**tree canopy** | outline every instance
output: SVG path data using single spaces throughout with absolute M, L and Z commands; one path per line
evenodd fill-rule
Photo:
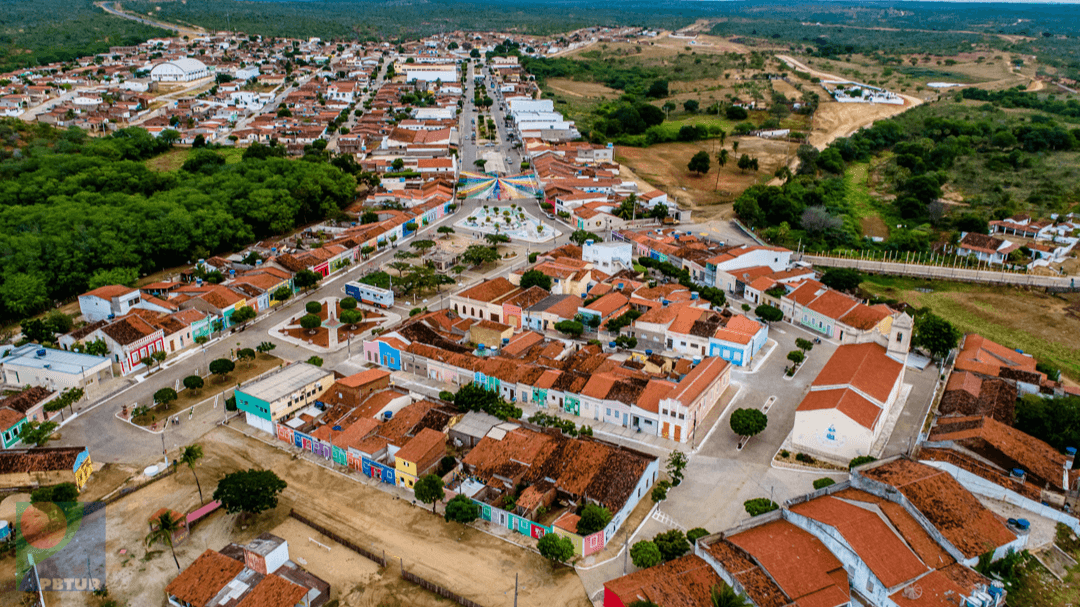
M 962 335 L 953 325 L 944 319 L 930 312 L 926 312 L 916 316 L 914 323 L 914 332 L 911 342 L 913 346 L 927 350 L 936 358 L 940 358 L 948 354 L 948 352 L 957 346 Z
M 278 495 L 287 487 L 287 483 L 270 470 L 250 469 L 229 474 L 220 480 L 212 497 L 221 503 L 226 512 L 233 514 L 240 512 L 247 514 L 257 514 L 276 507 L 278 502 Z
M 77 128 L 66 131 L 38 127 L 33 151 L 0 163 L 0 248 L 14 253 L 0 257 L 0 293 L 7 318 L 37 313 L 51 300 L 63 300 L 86 291 L 91 285 L 107 280 L 129 283 L 134 270 L 147 273 L 188 263 L 194 259 L 239 248 L 258 239 L 283 233 L 299 225 L 324 218 L 355 200 L 356 178 L 327 163 L 295 162 L 282 158 L 246 159 L 234 164 L 203 163 L 194 171 L 154 172 L 142 162 L 169 149 L 169 144 L 139 128 L 123 129 L 106 137 L 91 138 Z M 6 139 L 25 128 L 18 120 L 0 120 L 0 135 Z M 197 157 L 218 154 L 203 149 Z
M 551 290 L 552 282 L 551 278 L 539 270 L 527 270 L 522 276 L 520 286 L 523 289 L 527 289 L 533 286 L 538 286 L 543 289 L 549 291 Z
M 760 433 L 767 427 L 768 419 L 766 414 L 757 409 L 741 408 L 731 413 L 730 420 L 730 426 L 734 433 L 740 436 L 750 437 Z

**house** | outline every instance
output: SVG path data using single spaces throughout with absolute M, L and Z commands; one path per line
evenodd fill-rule
M 622 242 L 607 242 L 595 243 L 587 240 L 582 247 L 581 259 L 608 274 L 614 274 L 623 269 L 631 269 L 633 265 L 633 248 L 630 243 Z
M 811 385 L 810 389 L 797 408 L 791 440 L 795 449 L 832 461 L 846 464 L 856 456 L 873 454 L 888 417 L 898 407 L 902 407 L 901 391 L 903 384 L 905 366 L 887 355 L 886 349 L 874 342 L 839 346 Z
M 165 352 L 164 330 L 153 326 L 136 314 L 130 314 L 101 328 L 100 332 L 113 358 L 113 362 L 120 367 L 121 374 L 126 375 L 144 367 L 143 360 L 157 352 Z
M 38 447 L 7 449 L 0 452 L 0 488 L 23 488 L 33 486 L 44 486 L 67 482 L 73 483 L 81 490 L 93 471 L 93 465 L 88 450 L 84 447 Z
M 329 601 L 330 584 L 303 569 L 289 559 L 288 545 L 285 540 L 264 532 L 246 546 L 230 544 L 220 551 L 208 549 L 166 586 L 165 593 L 168 604 L 174 607 L 215 607 L 221 605 L 240 607 L 320 607 Z
M 1037 370 L 1037 362 L 1033 357 L 1020 351 L 1010 349 L 993 342 L 978 334 L 966 334 L 961 342 L 954 366 L 954 372 L 968 372 L 984 377 L 999 378 L 1015 385 L 1020 394 L 1039 394 L 1042 385 L 1047 379 L 1045 374 Z
M 758 516 L 733 529 L 698 539 L 693 554 L 712 568 L 724 582 L 759 607 L 785 605 L 816 605 L 822 607 L 845 607 L 851 604 L 851 589 L 842 562 L 814 535 L 787 521 L 778 513 L 771 516 Z
M 983 234 L 969 232 L 964 234 L 956 248 L 956 254 L 960 256 L 974 256 L 980 263 L 997 264 L 1003 264 L 1008 258 L 1009 254 L 1018 249 L 1020 245 L 1007 240 Z
M 1003 423 L 1011 424 L 1015 418 L 1015 404 L 1019 395 L 1015 384 L 997 378 L 983 377 L 972 372 L 954 370 L 950 375 L 938 407 L 938 413 L 942 416 L 968 415 L 989 416 Z
M 66 388 L 82 388 L 88 392 L 94 392 L 103 381 L 113 378 L 112 367 L 110 358 L 48 348 L 33 344 L 26 344 L 10 350 L 0 361 L 4 383 L 19 386 L 42 386 L 54 391 L 62 391 Z
M 1062 494 L 1072 489 L 1080 472 L 1072 470 L 1073 458 L 1060 452 L 1044 442 L 991 417 L 974 415 L 939 417 L 924 446 L 935 448 L 947 448 L 978 460 L 985 465 L 996 469 L 1002 476 L 1018 478 L 1022 482 L 1027 482 L 1051 492 Z
M 424 428 L 415 436 L 410 439 L 394 455 L 397 473 L 398 485 L 412 489 L 416 481 L 434 467 L 446 453 L 446 434 L 430 428 Z
M 23 428 L 28 421 L 42 422 L 53 416 L 44 412 L 44 406 L 49 402 L 59 397 L 60 393 L 41 386 L 32 386 L 0 400 L 0 438 L 2 438 L 2 448 L 7 449 L 20 442 L 20 436 Z
M 140 290 L 120 285 L 109 285 L 100 287 L 79 296 L 79 304 L 81 313 L 87 321 L 92 323 L 97 321 L 119 317 L 125 315 L 141 303 L 141 295 Z
M 345 403 L 351 407 L 355 407 L 368 396 L 390 387 L 391 372 L 381 369 L 371 369 L 337 380 L 328 391 L 326 401 L 330 403 Z
M 294 362 L 237 387 L 235 394 L 238 409 L 246 414 L 246 421 L 249 425 L 272 434 L 275 432 L 274 423 L 288 421 L 294 414 L 315 404 L 333 385 L 334 373 L 304 362 Z
M 636 601 L 650 601 L 661 606 L 709 606 L 712 589 L 721 585 L 724 581 L 704 559 L 691 553 L 660 565 L 640 570 L 604 583 L 603 607 L 627 607 Z
M 545 297 L 525 310 L 525 323 L 528 328 L 534 331 L 543 332 L 553 328 L 556 323 L 566 320 L 573 320 L 581 303 L 581 299 L 578 295 L 562 294 L 556 294 Z
M 649 495 L 649 488 L 656 482 L 659 460 L 654 456 L 589 437 L 571 438 L 556 430 L 507 423 L 494 428 L 462 460 L 463 472 L 480 482 L 462 487 L 462 491 L 481 505 L 481 518 L 537 539 L 548 533 L 557 533 L 569 538 L 574 545 L 576 554 L 585 556 L 601 551 L 641 499 Z M 606 528 L 584 537 L 578 534 L 573 504 L 549 527 L 533 521 L 539 507 L 556 508 L 556 495 L 561 502 L 575 504 L 594 503 L 607 508 L 614 516 Z M 516 494 L 520 485 L 524 487 L 511 510 L 504 510 L 504 496 Z M 558 519 L 565 519 L 561 527 Z

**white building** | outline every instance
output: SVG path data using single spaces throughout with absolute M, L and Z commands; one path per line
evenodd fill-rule
M 79 296 L 80 311 L 88 323 L 126 315 L 141 302 L 141 295 L 138 289 L 117 285 L 107 285 L 93 290 Z
M 608 274 L 614 274 L 623 269 L 632 268 L 633 244 L 626 242 L 605 242 L 595 243 L 587 240 L 582 249 L 582 260 L 593 264 L 593 266 Z
M 101 382 L 113 377 L 110 358 L 47 348 L 34 344 L 27 344 L 9 351 L 0 364 L 4 383 L 17 386 L 42 386 L 52 390 L 61 391 L 70 387 L 81 387 L 89 392 Z
M 406 64 L 403 66 L 399 66 L 406 74 L 406 82 L 413 82 L 418 81 L 431 82 L 439 81 L 453 83 L 458 82 L 459 76 L 457 65 L 452 64 Z
M 210 70 L 203 62 L 193 58 L 182 58 L 155 65 L 151 70 L 150 75 L 151 80 L 155 82 L 188 82 L 211 76 Z
M 792 448 L 831 461 L 845 464 L 857 456 L 872 455 L 871 451 L 886 425 L 886 420 L 895 407 L 903 405 L 898 402 L 902 390 L 905 365 L 891 357 L 885 348 L 874 342 L 865 343 L 839 346 L 814 381 L 796 411 L 794 429 L 791 435 Z M 890 339 L 890 345 L 895 339 L 901 348 L 909 336 L 899 335 Z

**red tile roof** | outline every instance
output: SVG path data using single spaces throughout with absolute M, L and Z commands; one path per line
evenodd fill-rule
M 808 392 L 798 406 L 796 411 L 812 411 L 830 409 L 835 409 L 867 429 L 874 430 L 880 418 L 882 410 L 878 405 L 864 398 L 852 389 L 833 389 L 831 390 L 815 390 Z
M 501 276 L 497 278 L 486 280 L 468 289 L 457 294 L 457 296 L 466 299 L 485 302 L 491 302 L 498 298 L 513 292 L 519 288 L 511 283 L 507 278 Z
M 232 581 L 244 568 L 244 564 L 212 550 L 208 549 L 166 586 L 165 593 L 195 607 L 207 607 L 209 603 L 225 585 Z
M 424 428 L 415 436 L 406 443 L 401 449 L 396 452 L 395 456 L 400 459 L 412 463 L 422 463 L 429 459 L 431 452 L 445 448 L 446 435 L 441 432 L 428 428 Z
M 1019 467 L 1037 478 L 1033 479 L 1038 486 L 1047 483 L 1057 491 L 1065 488 L 1066 457 L 1047 443 L 989 417 L 981 416 L 941 417 L 929 436 L 931 441 L 955 441 L 1008 471 Z
M 851 599 L 846 580 L 846 573 L 841 576 L 845 583 L 840 586 L 831 575 L 843 571 L 842 563 L 813 535 L 787 521 L 776 520 L 727 537 L 728 541 L 741 548 L 754 557 L 790 598 L 798 602 L 801 607 L 835 607 L 849 603 Z
M 911 580 L 925 573 L 927 568 L 885 521 L 881 515 L 833 496 L 823 496 L 791 507 L 791 511 L 835 528 L 882 583 L 890 588 Z
M 278 575 L 271 574 L 265 577 L 247 594 L 241 600 L 235 607 L 295 607 L 307 593 L 308 589 L 286 580 Z
M 723 581 L 703 559 L 695 555 L 687 555 L 663 564 L 636 572 L 604 583 L 606 591 L 615 594 L 624 606 L 636 601 L 649 600 L 664 607 L 699 607 L 710 604 L 710 595 L 712 587 L 722 585 Z
M 368 370 L 337 380 L 340 385 L 354 388 L 363 386 L 380 380 L 389 376 L 390 372 L 386 370 L 377 368 Z
M 949 474 L 930 466 L 906 459 L 899 459 L 874 466 L 860 472 L 865 477 L 896 487 L 942 534 L 954 546 L 968 558 L 975 558 L 988 551 L 1013 541 L 1016 537 L 999 518 L 981 504 L 978 499 L 963 487 Z
M 88 296 L 94 296 L 102 299 L 109 300 L 115 297 L 120 297 L 137 290 L 137 289 L 132 288 L 121 285 L 106 285 L 83 294 L 81 297 Z
M 882 403 L 886 402 L 892 389 L 903 370 L 903 365 L 887 356 L 885 348 L 875 343 L 870 342 L 861 344 L 843 345 L 839 346 L 811 385 L 816 387 L 825 386 L 849 386 L 855 388 Z

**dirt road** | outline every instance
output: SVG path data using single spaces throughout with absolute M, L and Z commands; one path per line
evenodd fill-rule
M 879 120 L 899 114 L 923 103 L 923 100 L 916 97 L 899 94 L 905 101 L 904 105 L 873 104 L 861 103 L 840 103 L 832 101 L 821 103 L 814 117 L 813 127 L 808 142 L 819 149 L 823 149 L 835 139 L 848 136 L 862 128 L 870 125 Z M 783 61 L 793 68 L 825 80 L 849 80 L 834 74 L 819 71 L 787 55 L 777 55 L 777 58 Z
M 347 585 L 333 594 L 345 605 L 427 605 L 429 594 L 396 578 L 395 569 L 402 560 L 407 570 L 489 607 L 512 606 L 515 573 L 520 574 L 520 604 L 588 607 L 583 584 L 571 568 L 562 567 L 554 574 L 549 563 L 534 553 L 509 544 L 476 529 L 443 522 L 442 517 L 369 486 L 303 460 L 293 460 L 290 454 L 227 428 L 217 428 L 202 439 L 206 457 L 197 469 L 207 499 L 221 476 L 232 471 L 254 467 L 272 469 L 289 484 L 276 509 L 258 516 L 247 528 L 238 528 L 236 516 L 218 512 L 195 528 L 190 539 L 176 549 L 181 566 L 185 567 L 207 548 L 219 549 L 230 542 L 244 543 L 261 532 L 270 531 L 286 522 L 290 507 L 373 552 L 385 550 L 387 558 L 397 562 L 382 573 L 384 592 L 369 589 L 374 572 L 362 567 L 351 578 L 337 569 L 326 571 L 326 577 Z M 108 581 L 114 597 L 133 605 L 159 605 L 164 587 L 176 574 L 176 568 L 163 546 L 147 560 L 143 543 L 148 518 L 162 505 L 188 512 L 200 503 L 192 472 L 185 469 L 108 507 Z M 76 596 L 58 597 L 48 605 L 77 605 Z M 318 560 L 304 557 L 315 575 L 323 575 Z M 295 526 L 281 527 L 297 539 L 304 535 Z M 310 556 L 314 553 L 306 546 L 296 554 Z

